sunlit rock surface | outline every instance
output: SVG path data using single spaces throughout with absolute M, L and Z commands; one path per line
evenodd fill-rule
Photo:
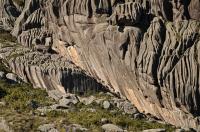
M 19 43 L 31 50 L 22 57 L 10 58 L 9 64 L 13 71 L 28 81 L 39 87 L 54 89 L 59 89 L 64 92 L 68 92 L 67 89 L 72 87 L 69 74 L 82 79 L 78 79 L 73 84 L 79 89 L 85 83 L 78 83 L 79 80 L 85 82 L 83 77 L 95 79 L 93 86 L 105 87 L 127 98 L 137 107 L 140 112 L 149 113 L 165 121 L 177 126 L 197 128 L 199 121 L 198 117 L 200 114 L 200 93 L 199 89 L 200 61 L 199 52 L 200 46 L 200 2 L 197 0 L 134 0 L 26 0 L 21 13 L 17 18 L 11 32 L 17 38 Z M 6 15 L 11 16 L 4 12 L 5 9 L 5 0 L 0 0 L 0 18 Z M 74 70 L 62 72 L 59 68 L 63 66 Z M 64 59 L 51 58 L 55 55 Z M 34 51 L 41 52 L 35 55 Z M 78 66 L 78 71 L 74 68 Z M 86 88 L 90 84 L 85 84 Z

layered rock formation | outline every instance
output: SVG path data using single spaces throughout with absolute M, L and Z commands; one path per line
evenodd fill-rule
M 12 34 L 18 38 L 18 42 L 32 49 L 42 52 L 38 57 L 32 50 L 24 58 L 16 57 L 19 65 L 13 66 L 12 59 L 9 60 L 12 70 L 34 84 L 39 87 L 60 89 L 54 85 L 60 85 L 66 90 L 72 83 L 65 78 L 65 74 L 58 72 L 60 75 L 53 75 L 54 72 L 42 64 L 33 62 L 41 60 L 45 62 L 45 65 L 51 65 L 50 59 L 56 67 L 70 67 L 67 61 L 72 62 L 74 67 L 78 66 L 84 73 L 80 72 L 75 76 L 84 76 L 85 72 L 89 77 L 93 78 L 111 90 L 127 98 L 138 108 L 140 112 L 149 113 L 172 124 L 179 126 L 197 128 L 199 121 L 198 117 L 200 108 L 199 69 L 200 60 L 199 56 L 200 32 L 200 2 L 196 0 L 189 1 L 185 0 L 27 0 L 22 12 L 15 22 Z M 32 80 L 40 80 L 44 77 L 38 76 L 34 79 L 30 76 L 38 72 L 33 71 L 36 67 L 46 69 L 45 72 L 50 81 L 45 81 L 45 85 Z M 27 66 L 21 67 L 19 63 L 23 64 L 27 62 L 36 65 L 31 72 L 27 70 L 21 74 Z M 45 54 L 57 54 L 57 56 L 62 56 L 63 60 L 48 58 Z M 31 59 L 34 55 L 37 59 Z M 83 85 L 77 82 L 76 85 Z M 59 81 L 52 81 L 55 80 L 59 79 Z
M 11 0 L 1 0 L 0 3 L 1 7 L 0 5 L 0 29 L 8 30 L 8 31 L 12 30 L 13 26 L 14 28 L 14 23 L 16 19 L 20 14 L 21 12 L 18 5 L 15 2 Z
M 13 70 L 11 71 L 15 73 L 22 79 L 26 82 L 30 82 L 35 88 L 44 88 L 48 91 L 54 90 L 54 89 L 58 90 L 63 93 L 67 92 L 72 93 L 83 94 L 88 92 L 107 91 L 106 86 L 103 85 L 94 78 L 87 74 L 87 72 L 74 65 L 73 62 L 70 61 L 58 55 L 44 54 L 41 53 L 37 51 L 33 51 L 27 48 L 23 48 L 19 46 L 17 48 L 13 45 L 10 43 L 9 47 L 6 47 L 0 43 L 1 48 L 0 50 L 1 60 L 2 58 L 6 64 L 7 61 L 7 65 Z

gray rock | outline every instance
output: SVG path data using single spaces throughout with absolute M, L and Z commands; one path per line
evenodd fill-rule
M 49 46 L 50 47 L 52 43 L 52 38 L 50 37 L 46 38 L 45 39 L 45 46 Z
M 111 105 L 109 101 L 104 101 L 103 103 L 103 107 L 104 109 L 108 109 L 112 106 Z
M 106 92 L 106 96 L 107 95 L 111 97 L 115 97 L 114 96 L 112 93 L 108 92 Z M 104 92 L 103 94 L 105 94 Z
M 58 130 L 56 129 L 54 124 L 43 124 L 45 125 L 40 125 L 38 128 L 39 131 L 44 132 L 58 132 Z
M 18 83 L 19 81 L 19 79 L 17 75 L 12 73 L 8 73 L 7 75 L 6 73 L 6 79 L 11 83 Z
M 95 102 L 95 103 L 99 105 L 105 100 L 103 99 L 96 99 Z
M 58 90 L 51 90 L 47 92 L 49 93 L 48 94 L 49 96 L 57 101 L 61 99 L 64 95 L 63 93 L 62 93 Z
M 97 110 L 92 108 L 88 108 L 88 109 L 85 110 L 89 112 L 95 113 Z
M 124 130 L 119 127 L 113 124 L 104 124 L 103 126 L 102 124 L 102 129 L 106 132 L 124 132 L 122 131 Z
M 78 97 L 76 95 L 72 94 L 68 94 L 64 96 L 63 95 L 62 99 L 59 100 L 59 105 L 64 106 L 72 105 L 73 104 L 74 105 L 78 103 L 79 101 Z
M 109 123 L 109 120 L 106 118 L 102 118 L 101 120 L 101 124 L 105 124 Z
M 145 118 L 145 115 L 144 115 L 140 113 L 137 113 L 133 115 L 134 119 L 141 119 Z
M 55 105 L 51 105 L 50 107 L 52 110 L 65 109 L 69 109 L 71 107 L 67 105 L 63 106 L 65 105 L 53 104 Z
M 0 72 L 0 79 L 5 79 L 5 72 L 1 71 Z
M 3 106 L 7 105 L 6 104 L 6 102 L 2 101 L 0 101 L 0 105 Z
M 128 114 L 133 114 L 138 113 L 137 107 L 136 109 L 133 105 L 134 104 L 129 103 L 131 102 L 126 101 L 125 103 L 124 101 L 123 108 L 125 113 Z
M 79 97 L 80 102 L 84 104 L 84 105 L 88 105 L 92 104 L 95 100 L 96 98 L 94 96 L 91 96 L 87 97 Z
M 67 126 L 66 129 L 67 132 L 70 131 L 77 132 L 75 131 L 87 132 L 88 130 L 89 129 L 85 128 L 78 124 L 74 124 Z
M 0 117 L 0 130 L 2 130 L 6 132 L 14 132 L 8 125 L 8 124 L 4 118 Z
M 199 130 L 197 130 L 199 129 L 195 130 L 191 128 L 179 128 L 181 129 L 176 129 L 175 132 L 199 132 Z
M 146 130 L 143 130 L 143 132 L 166 132 L 166 130 L 164 129 L 150 129 Z
M 176 129 L 175 132 L 187 132 L 183 129 Z

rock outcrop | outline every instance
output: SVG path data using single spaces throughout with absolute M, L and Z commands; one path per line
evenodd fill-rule
M 37 51 L 33 51 L 28 48 L 23 48 L 20 46 L 16 47 L 10 43 L 9 48 L 4 46 L 0 43 L 1 48 L 0 51 L 1 59 L 2 59 L 7 62 L 7 65 L 13 70 L 11 71 L 15 73 L 22 79 L 26 82 L 30 82 L 35 88 L 44 88 L 48 91 L 54 90 L 58 90 L 63 93 L 67 92 L 81 94 L 89 92 L 107 91 L 107 90 L 106 86 L 101 83 L 103 82 L 98 82 L 98 80 L 89 75 L 87 72 L 81 69 L 72 62 L 68 60 L 67 59 L 55 54 L 41 54 L 43 53 Z M 11 80 L 15 80 L 11 78 L 15 75 L 9 75 L 11 76 L 6 77 Z
M 7 57 L 9 64 L 13 71 L 27 81 L 33 83 L 35 87 L 42 87 L 48 89 L 59 89 L 63 92 L 69 92 L 71 88 L 79 89 L 90 84 L 81 83 L 83 78 L 95 80 L 93 87 L 106 87 L 114 92 L 126 97 L 137 107 L 140 112 L 149 113 L 165 121 L 177 126 L 197 128 L 199 124 L 200 108 L 199 66 L 200 62 L 199 52 L 200 38 L 200 2 L 196 0 L 96 0 L 27 0 L 21 14 L 15 22 L 12 34 L 18 38 L 18 42 L 28 47 L 26 54 L 22 57 Z M 4 5 L 1 4 L 1 9 L 5 10 Z M 2 54 L 5 49 L 1 49 Z M 68 81 L 72 79 L 77 81 Z M 21 51 L 26 51 L 25 48 Z
M 1 4 L 0 9 L 0 29 L 2 29 L 6 30 L 11 31 L 14 26 L 14 23 L 16 19 L 20 14 L 21 13 L 19 7 L 11 0 L 0 0 L 0 6 Z

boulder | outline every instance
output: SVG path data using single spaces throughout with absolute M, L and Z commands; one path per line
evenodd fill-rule
M 134 119 L 141 119 L 146 118 L 144 117 L 146 116 L 141 113 L 136 113 L 133 115 Z
M 57 90 L 49 90 L 48 93 L 49 96 L 57 101 L 58 101 L 66 94 L 64 94 L 61 92 Z
M 58 130 L 56 129 L 54 124 L 42 124 L 44 125 L 40 125 L 38 128 L 39 131 L 44 132 L 58 132 Z
M 6 75 L 6 79 L 7 79 L 9 83 L 18 83 L 20 81 L 18 76 L 15 74 L 11 73 L 7 73 Z
M 143 130 L 143 132 L 166 132 L 166 130 L 164 129 L 150 129 L 146 130 Z
M 106 132 L 124 132 L 122 131 L 124 130 L 119 127 L 113 124 L 104 124 L 103 126 L 102 124 L 102 129 Z
M 127 114 L 133 114 L 138 113 L 137 107 L 136 109 L 133 105 L 133 103 L 132 105 L 129 101 L 125 101 L 123 105 L 124 112 Z
M 2 101 L 0 101 L 0 105 L 2 106 L 6 106 L 6 102 Z
M 109 120 L 106 118 L 102 118 L 100 122 L 102 123 L 100 124 L 105 124 L 109 123 Z
M 108 109 L 112 106 L 111 105 L 109 101 L 104 101 L 103 103 L 103 107 L 104 109 Z
M 63 106 L 74 105 L 78 103 L 79 101 L 77 96 L 73 94 L 68 94 L 64 96 L 63 95 L 62 99 L 59 100 L 59 105 Z
M 91 96 L 87 97 L 79 97 L 80 102 L 84 104 L 84 105 L 88 105 L 92 104 L 95 100 L 96 98 L 94 96 Z
M 78 124 L 74 124 L 70 125 L 66 127 L 66 131 L 74 131 L 77 132 L 75 131 L 87 132 L 88 130 L 89 129 L 85 128 Z
M 15 131 L 11 129 L 13 128 L 10 128 L 8 124 L 4 118 L 0 117 L 0 130 L 2 130 L 6 132 L 13 132 Z
M 0 77 L 1 81 L 3 79 L 5 79 L 5 72 L 1 71 L 0 72 Z

